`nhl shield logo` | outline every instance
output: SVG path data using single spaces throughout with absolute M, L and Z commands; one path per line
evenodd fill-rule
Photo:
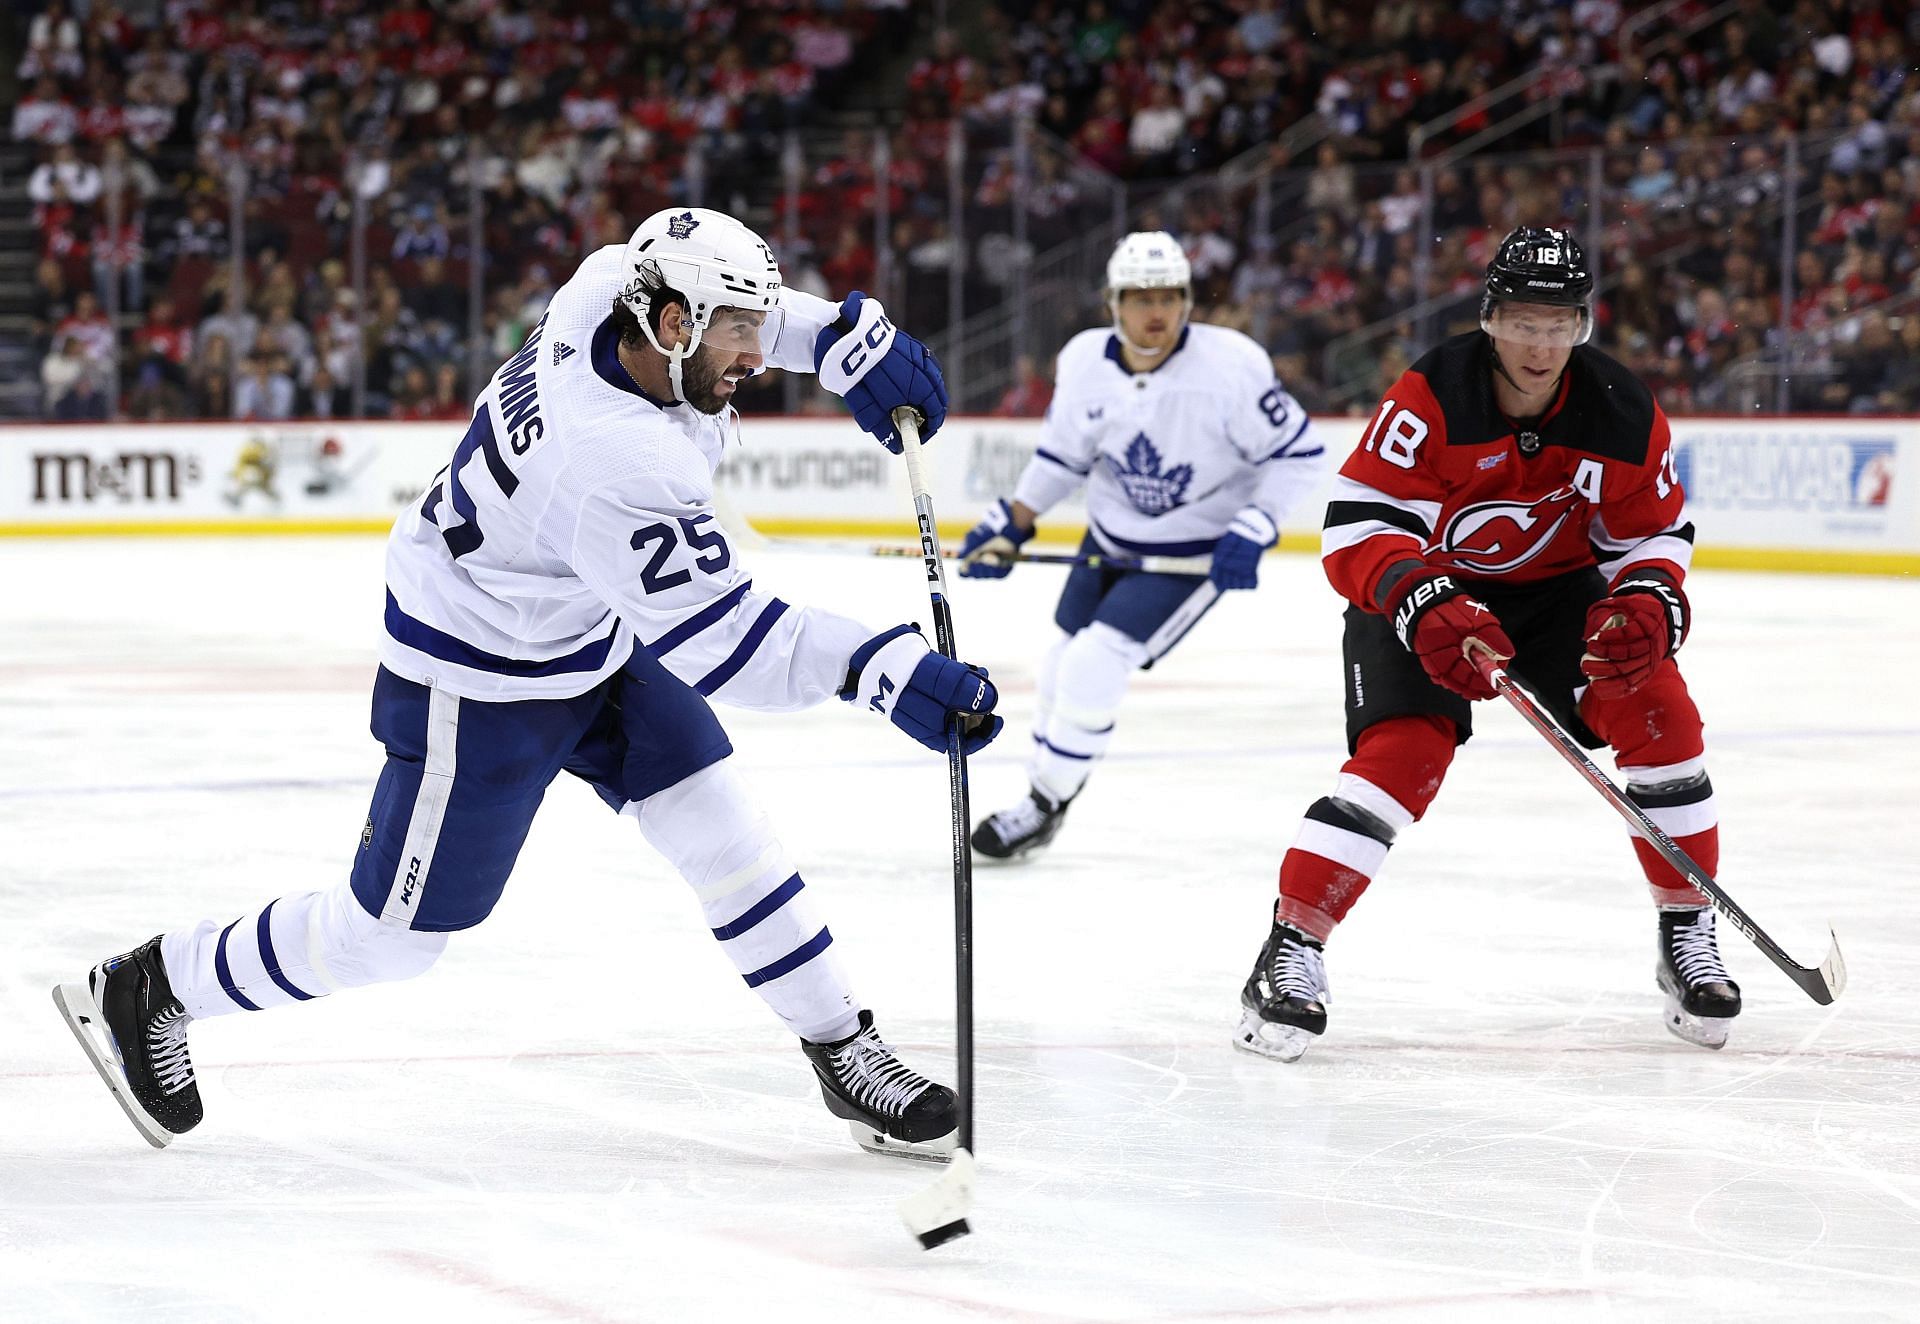
M 1162 472 L 1162 456 L 1143 431 L 1137 434 L 1128 447 L 1124 467 L 1110 456 L 1102 457 L 1134 506 L 1145 515 L 1157 517 L 1181 506 L 1193 476 L 1192 465 L 1182 464 Z
M 689 211 L 670 218 L 667 224 L 669 235 L 674 240 L 686 240 L 700 223 Z

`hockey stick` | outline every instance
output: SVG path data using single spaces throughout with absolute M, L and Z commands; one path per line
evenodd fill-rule
M 1688 883 L 1706 895 L 1720 913 L 1817 1004 L 1830 1005 L 1846 986 L 1846 968 L 1832 928 L 1827 958 L 1817 967 L 1800 966 L 1723 891 L 1716 881 L 1633 802 L 1592 761 L 1574 738 L 1506 672 L 1493 652 L 1477 639 L 1470 638 L 1465 646 L 1470 660 L 1480 673 L 1602 796 Z
M 973 1178 L 973 990 L 971 849 L 967 838 L 970 818 L 966 757 L 963 749 L 960 716 L 953 716 L 947 731 L 954 879 L 956 981 L 958 1146 L 947 1170 L 931 1187 L 899 1203 L 900 1216 L 926 1250 L 968 1234 Z M 894 410 L 892 419 L 900 435 L 920 533 L 938 650 L 946 657 L 958 660 L 931 496 L 924 471 L 919 413 L 907 405 Z
M 1096 553 L 1089 554 L 1030 552 L 1021 551 L 1005 559 L 1011 561 L 1113 570 L 1205 576 L 1211 571 L 1211 557 L 1138 556 L 1119 556 Z M 870 555 L 882 557 L 918 557 L 926 555 L 923 549 L 880 545 L 870 548 Z M 943 548 L 938 553 L 942 559 L 957 559 L 959 554 L 955 549 Z

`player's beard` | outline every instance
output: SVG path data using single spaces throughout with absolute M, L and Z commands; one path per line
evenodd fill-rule
M 724 411 L 731 400 L 720 397 L 715 390 L 731 362 L 732 356 L 713 353 L 703 346 L 682 364 L 682 387 L 688 403 L 704 414 L 717 415 Z

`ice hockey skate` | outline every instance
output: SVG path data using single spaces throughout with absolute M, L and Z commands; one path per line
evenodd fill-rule
M 974 853 L 996 862 L 1013 863 L 1039 851 L 1051 842 L 1061 826 L 1070 801 L 1055 802 L 1036 789 L 1030 789 L 1028 797 L 1009 808 L 989 816 L 976 827 L 970 839 Z
M 871 1152 L 946 1163 L 957 1146 L 957 1099 L 953 1091 L 911 1070 L 877 1034 L 870 1011 L 861 1011 L 857 1033 L 831 1043 L 802 1042 L 803 1050 L 819 1076 L 823 1097 L 831 1113 L 848 1121 L 856 1143 Z
M 1741 992 L 1726 970 L 1717 947 L 1715 913 L 1709 906 L 1696 909 L 1661 910 L 1656 978 L 1665 996 L 1665 1025 L 1677 1037 L 1705 1048 L 1720 1049 L 1728 1040 L 1733 1019 L 1741 1010 Z
M 203 1119 L 203 1110 L 185 1037 L 191 1018 L 171 991 L 160 950 L 159 936 L 130 952 L 103 962 L 90 972 L 86 983 L 56 985 L 52 997 L 83 1049 L 136 1128 L 156 1149 L 166 1147 L 176 1135 L 189 1131 Z
M 1243 1050 L 1289 1063 L 1301 1058 L 1313 1038 L 1323 1034 L 1327 1023 L 1326 1006 L 1330 1000 L 1321 942 L 1285 924 L 1275 922 L 1241 994 L 1243 1013 L 1235 1035 L 1235 1045 Z

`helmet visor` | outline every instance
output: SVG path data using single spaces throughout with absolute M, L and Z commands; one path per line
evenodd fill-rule
M 766 318 L 765 312 L 727 307 L 714 309 L 701 336 L 701 344 L 723 353 L 754 353 L 762 350 L 761 327 Z
M 1586 343 L 1591 334 L 1592 318 L 1586 306 L 1562 306 L 1494 301 L 1481 316 L 1481 329 L 1495 339 L 1528 346 L 1555 348 L 1567 348 Z

